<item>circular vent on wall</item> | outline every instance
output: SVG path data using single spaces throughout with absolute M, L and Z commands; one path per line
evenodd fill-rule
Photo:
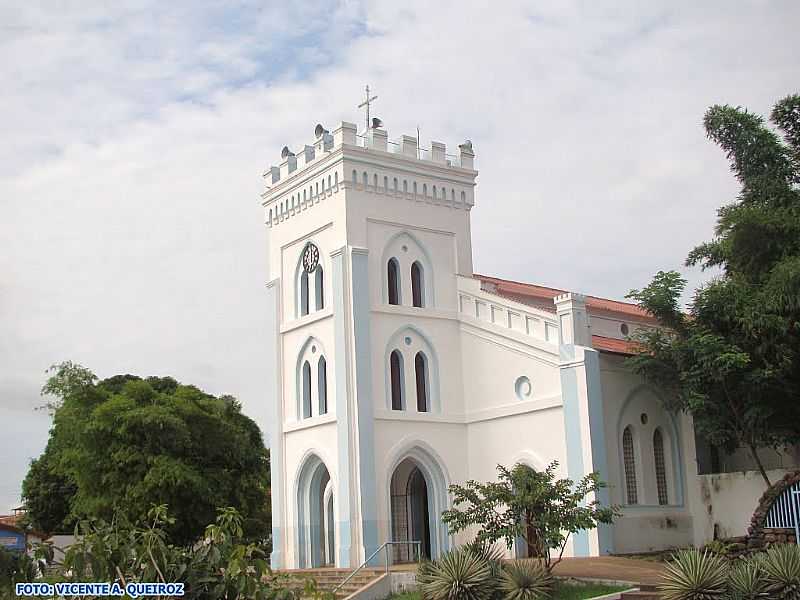
M 516 379 L 515 384 L 515 393 L 517 397 L 521 400 L 529 399 L 532 394 L 532 385 L 530 379 L 526 376 L 521 376 Z

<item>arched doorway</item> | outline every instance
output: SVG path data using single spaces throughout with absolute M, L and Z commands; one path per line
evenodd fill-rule
M 297 544 L 298 568 L 312 568 L 334 564 L 335 555 L 334 520 L 333 510 L 334 496 L 330 474 L 324 463 L 315 455 L 309 455 L 300 471 L 297 489 Z
M 431 541 L 434 525 L 431 521 L 431 501 L 425 476 L 412 458 L 406 458 L 395 468 L 391 481 L 391 520 L 393 541 L 421 541 L 420 551 L 425 558 L 432 558 Z M 395 562 L 408 562 L 416 559 L 416 547 L 410 545 L 396 545 L 393 550 Z

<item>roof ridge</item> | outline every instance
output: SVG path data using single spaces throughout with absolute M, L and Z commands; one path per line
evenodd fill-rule
M 648 320 L 655 321 L 654 317 L 634 303 L 587 294 L 586 293 L 587 305 L 597 310 L 604 310 L 610 312 L 623 312 L 629 315 Z M 567 290 L 513 280 L 505 279 L 497 277 L 473 273 L 473 278 L 497 285 L 508 284 L 530 289 L 534 288 L 552 293 L 556 295 L 562 293 L 571 293 Z M 520 295 L 525 295 L 521 291 Z

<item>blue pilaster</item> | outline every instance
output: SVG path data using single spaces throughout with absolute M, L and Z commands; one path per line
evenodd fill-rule
M 346 278 L 345 247 L 331 253 L 332 269 L 332 283 L 335 367 L 335 397 L 337 432 L 337 487 L 335 491 L 335 503 L 338 553 L 336 567 L 351 567 L 351 498 L 353 493 L 350 470 L 352 448 L 350 430 L 350 400 L 348 396 L 348 374 L 346 320 L 347 308 L 345 294 Z
M 608 474 L 603 413 L 603 405 L 598 353 L 593 349 L 566 344 L 560 347 L 561 360 L 564 364 L 560 369 L 567 456 L 567 472 L 570 479 L 578 481 L 591 471 L 598 472 L 602 481 L 608 481 Z M 611 528 L 602 524 L 597 530 L 599 554 L 610 554 L 613 550 L 613 538 Z M 587 531 L 580 531 L 573 535 L 574 552 L 576 556 L 590 556 L 589 535 Z M 584 410 L 581 398 L 583 388 L 586 405 L 585 409 L 588 420 L 589 439 L 585 439 L 584 430 L 581 423 L 581 415 Z M 597 499 L 605 506 L 609 505 L 608 489 L 604 488 L 597 493 Z M 585 464 L 584 448 L 589 445 L 591 464 Z
M 280 398 L 279 337 L 279 280 L 273 280 L 267 284 L 266 305 L 267 316 L 266 331 L 266 341 L 267 391 L 266 404 L 268 408 L 268 445 L 270 449 L 272 521 L 272 552 L 270 558 L 272 568 L 285 568 L 284 543 L 284 488 L 282 427 L 283 419 Z
M 378 547 L 376 484 L 373 401 L 371 387 L 370 315 L 368 250 L 355 247 L 352 251 L 352 293 L 353 311 L 354 353 L 356 364 L 356 407 L 359 456 L 359 485 L 361 512 L 361 527 L 365 558 L 372 554 Z

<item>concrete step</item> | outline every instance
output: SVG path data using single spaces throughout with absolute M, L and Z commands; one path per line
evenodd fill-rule
M 295 578 L 297 587 L 302 588 L 304 579 L 313 578 L 316 582 L 319 590 L 325 592 L 332 592 L 338 586 L 353 572 L 348 569 L 324 568 L 316 569 L 308 569 L 285 571 L 284 572 L 291 575 Z M 363 569 L 349 579 L 335 594 L 336 598 L 340 600 L 358 591 L 383 574 L 385 569 Z
M 634 592 L 625 592 L 620 595 L 620 600 L 661 600 L 661 596 L 658 592 L 654 591 L 638 591 Z

